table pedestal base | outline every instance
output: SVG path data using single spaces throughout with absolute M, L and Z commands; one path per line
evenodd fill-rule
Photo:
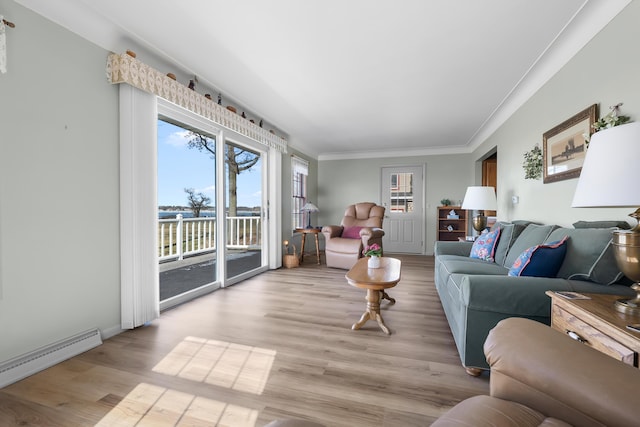
M 359 321 L 352 326 L 352 330 L 359 330 L 369 319 L 376 320 L 379 326 L 385 334 L 390 335 L 391 333 L 389 329 L 386 325 L 380 313 L 380 304 L 381 298 L 387 299 L 394 304 L 396 300 L 388 296 L 385 291 L 381 291 L 372 289 L 367 289 L 367 294 L 366 298 L 367 302 L 367 311 L 364 312 Z

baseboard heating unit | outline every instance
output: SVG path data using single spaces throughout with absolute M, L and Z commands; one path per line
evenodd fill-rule
M 0 388 L 4 387 L 77 355 L 89 350 L 102 344 L 101 336 L 98 329 L 93 329 L 59 341 L 20 356 L 0 364 Z

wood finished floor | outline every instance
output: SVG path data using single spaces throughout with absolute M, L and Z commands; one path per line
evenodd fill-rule
M 274 419 L 294 416 L 337 427 L 376 426 L 394 427 L 427 426 L 454 404 L 470 396 L 488 393 L 488 375 L 472 378 L 463 369 L 433 283 L 433 257 L 396 255 L 402 262 L 402 281 L 388 293 L 398 301 L 393 305 L 382 302 L 382 316 L 393 333 L 387 337 L 372 320 L 357 331 L 349 329 L 365 310 L 365 291 L 345 284 L 345 271 L 315 265 L 315 257 L 308 257 L 300 268 L 273 270 L 167 311 L 149 325 L 106 340 L 102 346 L 0 390 L 0 426 L 172 426 L 176 425 L 245 427 L 262 426 Z

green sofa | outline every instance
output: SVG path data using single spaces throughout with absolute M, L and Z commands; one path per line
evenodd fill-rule
M 501 229 L 492 262 L 469 257 L 473 243 L 440 241 L 435 243 L 435 284 L 463 365 L 470 375 L 479 375 L 483 369 L 489 368 L 483 352 L 483 344 L 489 332 L 500 320 L 511 317 L 527 318 L 550 325 L 551 303 L 545 291 L 550 290 L 575 291 L 583 293 L 603 293 L 632 296 L 636 294 L 628 285 L 628 281 L 617 268 L 611 246 L 611 228 L 564 228 L 553 225 L 543 225 L 519 221 L 510 223 L 499 222 L 493 227 Z M 538 245 L 560 240 L 568 235 L 566 254 L 556 277 L 509 276 L 508 271 L 520 254 L 528 248 Z

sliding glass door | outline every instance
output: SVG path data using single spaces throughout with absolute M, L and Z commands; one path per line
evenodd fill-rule
M 165 309 L 221 287 L 233 284 L 267 269 L 268 255 L 266 249 L 267 224 L 264 213 L 268 204 L 265 194 L 268 151 L 262 146 L 228 130 L 215 127 L 201 118 L 172 106 L 163 107 L 161 103 L 157 124 L 157 193 L 158 207 L 157 216 L 160 308 Z
M 183 124 L 166 118 L 158 120 L 157 190 L 158 204 L 158 242 L 160 301 L 171 301 L 182 302 L 184 299 L 218 287 L 216 261 L 217 256 L 216 215 L 215 203 L 216 199 L 216 136 L 206 134 L 202 131 L 188 128 Z
M 226 245 L 226 279 L 230 283 L 263 266 L 264 224 L 263 211 L 263 160 L 260 152 L 238 144 L 226 141 L 224 147 L 225 157 L 225 176 L 226 200 L 225 223 Z

